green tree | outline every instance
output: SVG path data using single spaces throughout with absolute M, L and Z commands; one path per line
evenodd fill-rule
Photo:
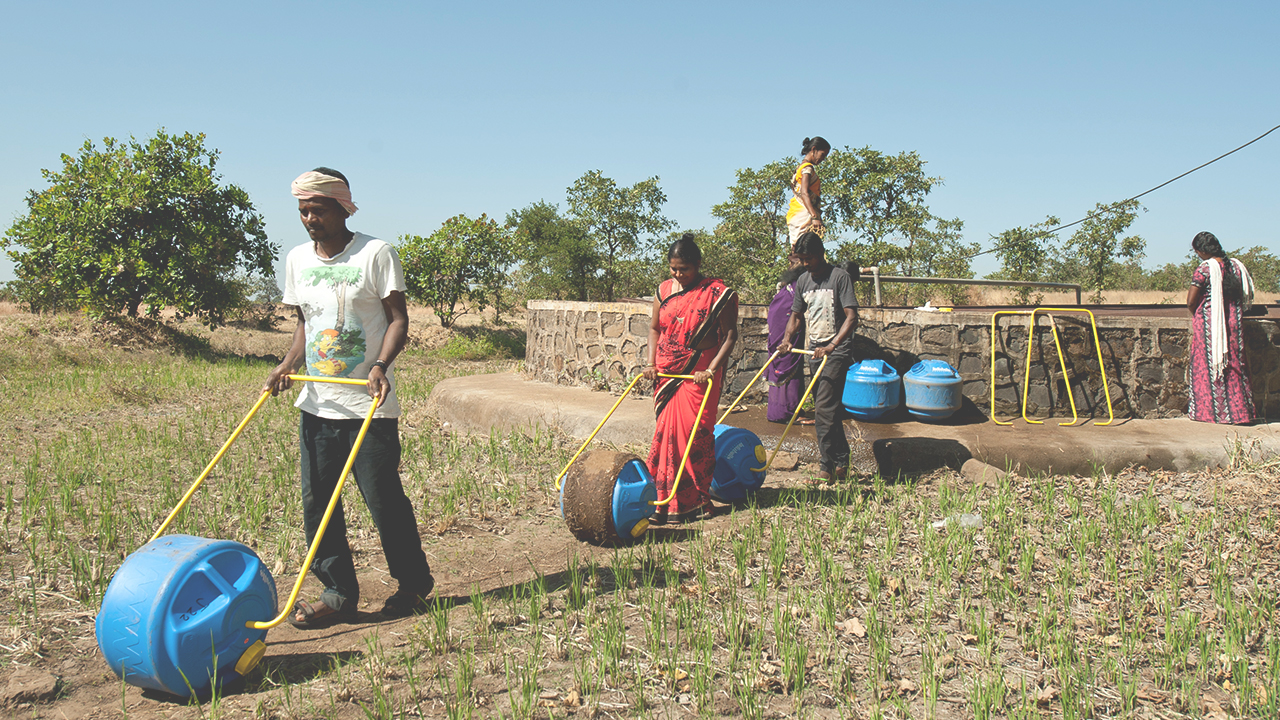
M 76 156 L 62 155 L 62 169 L 41 171 L 50 188 L 30 192 L 26 199 L 28 213 L 13 223 L 0 242 L 14 263 L 24 301 L 34 312 L 78 305 L 97 318 L 125 312 L 136 317 L 144 303 L 152 316 L 168 305 L 185 315 L 195 315 L 210 326 L 222 323 L 224 312 L 242 300 L 235 269 L 271 277 L 278 247 L 268 242 L 262 221 L 245 191 L 233 184 L 223 184 L 215 168 L 220 151 L 206 149 L 203 134 L 170 135 L 162 129 L 148 141 L 104 139 L 101 150 L 87 140 Z
M 1145 256 L 1145 240 L 1135 235 L 1121 237 L 1136 218 L 1141 205 L 1136 201 L 1131 200 L 1109 205 L 1098 204 L 1093 212 L 1063 245 L 1056 264 L 1054 280 L 1065 282 L 1078 282 L 1093 293 L 1089 302 L 1100 303 L 1105 299 L 1104 290 L 1116 288 L 1116 280 L 1124 274 L 1123 264 L 1117 258 L 1129 261 L 1139 261 Z
M 935 216 L 926 205 L 927 196 L 944 181 L 941 177 L 931 177 L 924 171 L 925 162 L 914 150 L 891 155 L 865 147 L 855 149 L 846 147 L 841 151 L 832 153 L 820 168 L 824 221 L 838 248 L 835 255 L 841 260 L 878 265 L 882 274 L 899 274 L 915 277 L 969 276 L 972 272 L 967 256 L 977 251 L 976 245 L 961 243 L 963 222 L 958 218 L 948 220 Z M 968 291 L 954 286 L 903 286 L 902 295 L 903 304 L 917 304 L 938 292 L 954 300 L 963 300 Z
M 925 199 L 934 187 L 942 184 L 942 178 L 928 176 L 924 171 L 925 162 L 914 152 L 904 152 L 895 156 L 879 152 L 868 147 L 853 149 L 846 147 L 843 151 L 833 152 L 820 167 L 824 221 L 837 237 L 846 237 L 852 253 L 878 249 L 889 257 L 868 258 L 884 265 L 897 264 L 896 270 L 908 275 L 914 272 L 913 244 L 925 236 L 927 228 L 937 220 L 928 210 Z M 896 245 L 897 251 L 888 250 Z
M 968 275 L 971 271 L 966 255 L 976 252 L 976 245 L 961 242 L 962 220 L 938 218 L 929 211 L 925 201 L 929 193 L 943 181 L 924 172 L 925 162 L 914 151 L 890 155 L 867 148 L 845 149 L 832 152 L 818 169 L 822 182 L 823 218 L 828 230 L 824 241 L 831 260 L 879 264 L 884 274 L 931 275 Z M 798 160 L 790 156 L 756 169 L 739 170 L 727 200 L 711 210 L 720 221 L 709 241 L 717 246 L 714 253 L 736 272 L 722 272 L 727 281 L 734 277 L 744 298 L 758 302 L 768 301 L 789 249 L 785 216 L 791 197 L 790 181 Z M 905 286 L 903 301 L 937 292 L 959 296 L 965 292 L 952 286 Z
M 979 243 L 967 243 L 963 241 L 963 222 L 958 219 L 947 220 L 938 218 L 934 227 L 923 227 L 911 247 L 912 276 L 919 277 L 967 278 L 972 276 L 971 257 L 979 251 Z M 954 304 L 968 303 L 970 287 L 946 284 L 932 285 L 918 285 L 904 284 L 905 304 L 920 304 L 939 295 Z
M 1001 263 L 1000 270 L 988 276 L 989 278 L 1032 282 L 1042 280 L 1054 237 L 1047 232 L 1060 224 L 1060 219 L 1048 215 L 1043 222 L 1026 227 L 1012 228 L 992 237 L 995 247 L 995 252 Z M 1030 287 L 1019 287 L 1014 290 L 1015 303 L 1020 305 L 1039 304 L 1044 295 Z
M 1249 272 L 1254 282 L 1256 292 L 1280 293 L 1280 258 L 1263 246 L 1254 246 L 1246 250 L 1227 251 L 1227 255 L 1240 260 Z M 1168 263 L 1148 273 L 1148 288 L 1155 290 L 1171 292 L 1187 289 L 1196 268 L 1201 262 L 1196 255 L 1189 253 L 1183 263 Z
M 790 178 L 796 164 L 789 158 L 767 164 L 759 170 L 749 168 L 736 170 L 736 183 L 728 188 L 729 199 L 712 207 L 712 214 L 720 221 L 712 234 L 701 233 L 698 241 L 704 248 L 705 261 L 714 273 L 736 288 L 742 298 L 749 302 L 767 302 L 772 298 L 777 280 L 789 251 L 788 231 L 785 217 L 790 197 Z
M 464 215 L 457 215 L 445 221 L 439 230 L 427 237 L 409 235 L 401 236 L 398 251 L 401 257 L 409 297 L 432 308 L 445 328 L 450 327 L 458 317 L 470 311 L 479 312 L 495 298 L 505 279 L 505 267 L 511 260 L 511 232 L 483 214 L 473 220 Z
M 1228 253 L 1229 257 L 1234 257 L 1240 260 L 1249 272 L 1253 280 L 1257 292 L 1280 293 L 1280 258 L 1262 246 L 1255 246 L 1248 249 Z
M 560 215 L 557 205 L 539 201 L 520 210 L 511 210 L 506 219 L 506 225 L 513 233 L 518 255 L 523 259 L 520 271 L 522 292 L 525 296 L 586 301 L 599 294 L 599 278 L 600 259 L 590 238 L 581 226 Z
M 567 189 L 568 215 L 590 238 L 601 263 L 601 282 L 606 301 L 612 301 L 621 291 L 639 294 L 653 289 L 640 286 L 644 273 L 637 274 L 638 265 L 649 260 L 641 239 L 656 236 L 673 226 L 660 212 L 666 198 L 655 175 L 630 187 L 621 187 L 595 169 L 586 173 Z
M 1156 268 L 1149 272 L 1147 278 L 1147 287 L 1152 290 L 1163 292 L 1174 292 L 1187 289 L 1196 266 L 1201 262 L 1197 257 L 1192 256 L 1180 263 L 1167 263 Z

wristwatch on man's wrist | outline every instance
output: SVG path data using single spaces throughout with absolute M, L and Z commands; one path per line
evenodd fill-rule
M 376 360 L 372 365 L 379 368 L 383 370 L 385 373 L 390 363 L 380 360 Z

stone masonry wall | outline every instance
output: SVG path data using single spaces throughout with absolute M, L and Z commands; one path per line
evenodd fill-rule
M 532 379 L 554 383 L 618 389 L 638 371 L 647 351 L 650 304 L 637 302 L 593 303 L 558 301 L 529 302 L 526 374 Z M 1187 405 L 1186 373 L 1189 332 L 1187 319 L 1109 315 L 1096 319 L 1102 358 L 1115 416 L 1156 418 L 1184 415 Z M 907 309 L 861 308 L 856 341 L 858 358 L 882 358 L 902 374 L 922 359 L 942 359 L 958 369 L 964 381 L 963 392 L 983 413 L 990 413 L 992 374 L 991 312 L 926 312 Z M 1106 399 L 1095 345 L 1085 313 L 1055 312 L 1054 317 L 1078 413 L 1082 417 L 1106 418 Z M 995 407 L 1000 417 L 1018 414 L 1022 402 L 1028 339 L 1027 314 L 998 315 L 995 349 Z M 1027 391 L 1028 413 L 1036 415 L 1070 416 L 1070 406 L 1048 318 L 1039 313 L 1033 337 L 1029 387 Z M 1255 402 L 1259 416 L 1280 417 L 1280 323 L 1262 319 L 1245 319 L 1246 349 L 1253 380 Z M 739 340 L 727 373 L 724 403 L 737 395 L 769 357 L 764 306 L 744 305 L 740 309 Z M 753 390 L 750 402 L 762 401 L 766 387 L 762 379 Z

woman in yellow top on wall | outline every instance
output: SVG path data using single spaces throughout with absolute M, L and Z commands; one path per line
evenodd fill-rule
M 792 188 L 794 195 L 790 202 L 786 217 L 790 244 L 793 249 L 800 235 L 807 231 L 812 231 L 821 236 L 826 232 L 821 219 L 821 183 L 815 168 L 828 156 L 831 146 L 823 137 L 804 138 L 802 149 L 802 160 L 792 180 Z

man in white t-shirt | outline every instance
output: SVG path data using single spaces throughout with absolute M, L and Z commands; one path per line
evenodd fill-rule
M 292 183 L 302 222 L 312 240 L 288 252 L 283 303 L 297 307 L 297 323 L 290 349 L 281 363 L 271 373 L 264 388 L 277 392 L 293 386 L 289 376 L 305 362 L 307 375 L 366 380 L 365 386 L 306 382 L 295 404 L 300 410 L 301 480 L 305 530 L 308 543 L 312 542 L 371 403 L 379 403 L 351 471 L 377 527 L 390 574 L 400 584 L 381 609 L 385 616 L 401 617 L 422 609 L 435 584 L 422 548 L 412 504 L 404 492 L 398 471 L 401 449 L 398 433 L 399 407 L 391 364 L 406 344 L 408 323 L 403 272 L 395 248 L 381 240 L 346 229 L 346 219 L 356 211 L 345 175 L 323 166 L 301 176 Z M 289 622 L 300 628 L 319 628 L 355 619 L 360 590 L 347 537 L 342 503 L 337 504 L 310 569 L 326 587 L 317 602 L 298 601 Z

